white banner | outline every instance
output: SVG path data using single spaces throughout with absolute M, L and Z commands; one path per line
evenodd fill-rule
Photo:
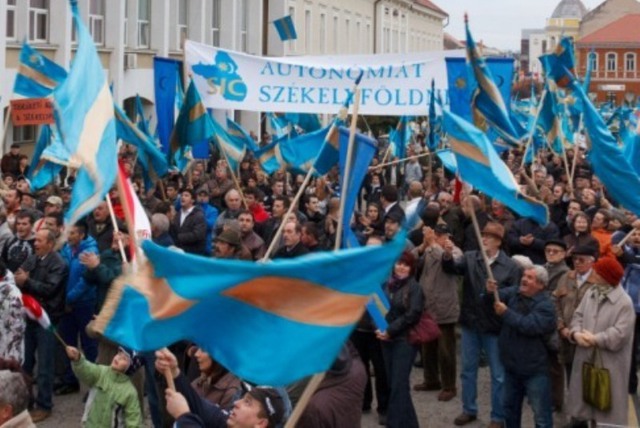
M 259 57 L 213 47 L 188 40 L 185 45 L 185 55 L 187 72 L 192 75 L 206 108 L 233 109 L 269 112 L 317 113 L 335 114 L 344 103 L 353 87 L 355 79 L 362 73 L 360 114 L 371 115 L 427 115 L 431 79 L 435 79 L 436 90 L 447 90 L 447 78 L 445 57 L 464 57 L 464 50 L 397 54 L 284 57 Z

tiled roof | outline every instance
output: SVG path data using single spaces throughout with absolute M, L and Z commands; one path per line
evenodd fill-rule
M 581 45 L 601 43 L 636 43 L 640 44 L 640 14 L 629 14 L 597 30 L 578 40 L 577 44 Z
M 443 10 L 430 0 L 415 0 L 415 3 L 417 3 L 425 7 L 448 16 L 448 13 Z

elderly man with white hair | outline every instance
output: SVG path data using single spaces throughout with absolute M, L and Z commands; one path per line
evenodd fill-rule
M 36 426 L 33 422 L 27 409 L 29 402 L 29 393 L 27 385 L 23 375 L 17 372 L 6 370 L 0 370 L 0 385 L 3 385 L 0 389 L 0 427 L 11 427 L 34 428 Z

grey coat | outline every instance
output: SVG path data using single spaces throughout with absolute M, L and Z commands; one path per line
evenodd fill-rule
M 628 425 L 628 386 L 632 343 L 635 319 L 636 315 L 630 298 L 621 287 L 616 287 L 608 293 L 607 297 L 599 304 L 595 289 L 591 288 L 585 295 L 574 314 L 571 326 L 571 333 L 586 330 L 595 334 L 603 365 L 610 372 L 612 391 L 612 409 L 608 412 L 601 412 L 594 409 L 582 401 L 582 367 L 584 362 L 590 359 L 593 349 L 576 346 L 570 385 L 568 411 L 572 417 L 582 420 L 588 420 L 592 419 L 599 423 L 623 426 Z
M 448 324 L 457 322 L 460 314 L 460 309 L 458 293 L 458 279 L 457 275 L 447 274 L 442 267 L 442 259 L 443 249 L 438 245 L 432 245 L 425 250 L 423 256 L 419 259 L 421 265 L 419 282 L 424 294 L 425 302 L 425 308 L 438 324 Z M 455 246 L 453 254 L 454 259 L 462 257 L 462 251 Z M 413 251 L 416 256 L 419 256 L 417 247 Z

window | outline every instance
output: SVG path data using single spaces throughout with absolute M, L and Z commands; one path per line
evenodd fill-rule
M 312 46 L 311 41 L 312 43 L 311 15 L 311 11 L 309 10 L 305 10 L 305 52 L 306 54 L 310 54 L 312 50 Z
M 212 26 L 211 30 L 212 36 L 212 46 L 220 46 L 220 33 L 221 11 L 221 0 L 213 0 L 212 11 Z
M 289 6 L 288 10 L 293 22 L 295 28 L 296 26 L 296 18 L 295 7 L 293 6 Z M 297 44 L 296 40 L 292 40 L 290 41 L 289 42 L 289 52 L 294 53 L 297 51 Z
M 17 40 L 16 29 L 16 0 L 7 0 L 6 29 L 6 38 L 9 40 Z
M 178 7 L 177 44 L 177 49 L 182 50 L 184 43 L 188 36 L 188 4 L 187 0 L 178 0 Z
M 90 0 L 89 15 L 89 29 L 93 39 L 96 44 L 100 45 L 104 45 L 104 29 L 105 7 L 104 0 Z
M 636 55 L 633 53 L 626 53 L 625 56 L 625 71 L 630 72 L 634 72 L 636 68 Z
M 372 53 L 371 50 L 371 25 L 372 24 L 368 23 L 366 25 L 366 48 L 365 52 L 368 53 Z
M 138 34 L 137 39 L 137 44 L 139 48 L 150 48 L 150 19 L 151 11 L 150 13 L 151 0 L 138 0 L 138 19 L 137 32 Z
M 598 68 L 598 57 L 597 53 L 594 52 L 589 54 L 589 61 L 591 62 L 590 66 L 592 71 L 595 72 L 597 72 Z
M 48 0 L 30 0 L 29 13 L 29 41 L 40 42 L 48 42 L 48 24 L 49 2 Z
M 606 56 L 606 71 L 616 71 L 617 67 L 617 54 L 615 53 L 607 53 Z
M 352 41 L 351 32 L 351 24 L 350 26 L 351 21 L 348 17 L 346 20 L 345 18 L 345 44 L 346 50 L 345 48 L 345 53 L 351 53 L 351 45 Z
M 325 54 L 326 52 L 326 24 L 327 26 L 326 18 L 326 14 L 321 12 L 320 17 L 320 24 L 319 47 L 320 53 Z
M 243 52 L 247 52 L 248 48 L 248 19 L 249 13 L 248 0 L 240 0 L 240 9 L 238 15 L 240 21 L 239 24 L 239 43 L 240 41 L 239 49 Z
M 14 142 L 19 144 L 30 143 L 35 142 L 36 136 L 36 131 L 37 125 L 28 125 L 26 126 L 17 126 L 13 127 L 13 138 Z

